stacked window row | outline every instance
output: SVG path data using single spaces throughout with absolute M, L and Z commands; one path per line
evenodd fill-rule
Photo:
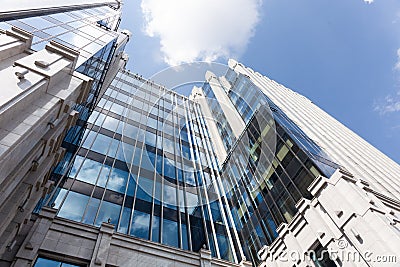
M 231 234 L 232 229 L 226 218 L 227 204 L 220 201 L 220 188 L 213 182 L 217 179 L 218 169 L 216 160 L 210 149 L 212 148 L 204 120 L 201 116 L 199 106 L 183 97 L 126 72 L 120 72 L 91 115 L 81 144 L 64 179 L 59 179 L 59 184 L 50 202 L 59 210 L 58 216 L 89 224 L 99 225 L 105 221 L 109 221 L 115 225 L 118 232 L 189 250 L 197 251 L 205 244 L 212 252 L 214 257 L 235 261 L 236 257 Z
M 322 174 L 329 178 L 338 165 L 328 165 L 320 161 L 315 161 L 311 155 L 317 155 L 326 156 L 321 149 L 317 146 L 262 93 L 260 89 L 253 84 L 247 76 L 235 73 L 231 68 L 226 74 L 226 78 L 231 84 L 231 90 L 227 93 L 231 101 L 246 124 L 246 128 L 240 138 L 234 143 L 226 161 L 222 167 L 221 174 L 235 225 L 238 230 L 245 256 L 256 264 L 258 263 L 257 251 L 264 245 L 272 243 L 277 236 L 276 229 L 279 224 L 290 222 L 297 211 L 295 205 L 302 197 L 311 198 L 310 194 L 307 189 L 314 179 Z
M 321 172 L 319 169 L 289 136 L 281 126 L 268 118 L 269 122 L 265 128 L 259 129 L 256 121 L 251 120 L 246 132 L 249 137 L 249 144 L 236 145 L 231 157 L 226 162 L 222 170 L 222 175 L 234 220 L 244 246 L 246 256 L 257 262 L 257 252 L 263 245 L 271 243 L 277 236 L 276 229 L 282 222 L 289 223 L 297 211 L 295 205 L 302 197 L 311 198 L 307 188 Z M 276 148 L 266 146 L 267 142 L 263 142 L 264 146 L 251 149 L 261 143 L 254 140 L 273 138 L 276 135 Z M 247 159 L 236 155 L 248 155 Z M 269 159 L 262 162 L 260 158 Z M 270 157 L 270 153 L 274 153 L 274 157 Z

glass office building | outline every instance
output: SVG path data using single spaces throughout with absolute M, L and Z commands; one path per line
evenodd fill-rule
M 331 161 L 319 146 L 305 135 L 303 131 L 284 114 L 251 80 L 248 76 L 229 68 L 224 77 L 210 79 L 201 86 L 212 114 L 217 128 L 227 153 L 227 157 L 221 166 L 220 173 L 233 219 L 235 227 L 239 233 L 239 237 L 244 256 L 255 264 L 260 263 L 257 254 L 262 246 L 270 244 L 276 239 L 278 226 L 282 223 L 289 223 L 297 212 L 295 205 L 302 198 L 311 199 L 311 194 L 306 190 L 319 175 L 330 177 L 340 166 Z M 231 119 L 231 112 L 237 112 L 245 125 L 242 134 L 235 139 L 229 123 L 236 123 Z M 222 106 L 227 104 L 219 102 L 216 96 L 218 88 L 222 88 L 236 110 L 224 113 Z
M 203 89 L 213 112 L 221 138 L 225 142 L 228 155 L 224 162 L 219 163 L 213 150 L 213 139 L 209 132 L 201 107 L 198 103 L 126 71 L 120 72 L 107 90 L 90 117 L 81 143 L 70 163 L 57 168 L 53 176 L 57 188 L 46 200 L 48 205 L 58 209 L 58 216 L 87 224 L 98 226 L 105 221 L 112 223 L 118 232 L 187 250 L 198 251 L 204 246 L 210 249 L 214 257 L 236 262 L 246 259 L 258 263 L 257 252 L 264 245 L 272 243 L 277 236 L 276 228 L 282 223 L 289 223 L 297 211 L 295 205 L 302 197 L 311 198 L 307 188 L 318 175 L 329 177 L 340 166 L 331 162 L 321 149 L 310 139 L 246 77 L 229 69 L 226 76 L 231 88 L 226 91 L 230 100 L 246 126 L 240 138 L 231 138 L 233 133 L 221 134 L 230 131 L 229 122 L 213 93 L 212 84 L 204 83 Z
M 210 248 L 213 257 L 237 262 L 233 225 L 229 222 L 227 206 L 221 196 L 218 167 L 207 128 L 198 104 L 181 95 L 125 71 L 118 74 L 92 113 L 80 147 L 68 168 L 58 169 L 57 188 L 52 195 L 48 204 L 59 210 L 58 216 L 87 224 L 99 226 L 103 222 L 107 221 L 113 224 L 118 232 L 187 250 L 198 251 L 203 247 Z

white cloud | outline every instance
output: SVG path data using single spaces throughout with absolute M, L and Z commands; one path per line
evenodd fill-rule
M 380 113 L 380 114 L 384 114 L 396 112 L 400 111 L 400 91 L 395 95 L 390 95 L 386 96 L 386 97 L 382 103 L 379 103 L 375 104 L 374 110 Z
M 395 66 L 396 71 L 397 70 L 400 70 L 400 47 L 397 51 L 397 55 L 398 59 L 397 57 L 397 62 Z
M 369 4 L 370 4 L 375 1 L 373 0 L 365 0 L 363 1 Z
M 234 56 L 241 53 L 245 48 L 253 34 L 260 17 L 259 10 L 262 4 L 262 0 L 186 0 L 142 0 L 141 6 L 145 21 L 144 29 L 148 36 L 160 38 L 161 51 L 164 56 L 164 61 L 170 65 L 193 62 L 198 60 L 207 61 L 212 61 L 218 58 Z
M 379 101 L 380 102 L 375 102 L 374 106 L 374 110 L 380 113 L 380 114 L 384 114 L 396 112 L 400 111 L 400 90 L 395 94 L 387 95 L 384 99 Z M 397 51 L 397 61 L 394 67 L 394 70 L 399 71 L 400 71 L 400 47 Z

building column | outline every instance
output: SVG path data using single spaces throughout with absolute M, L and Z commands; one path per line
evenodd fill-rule
M 211 251 L 206 249 L 200 249 L 199 253 L 200 255 L 200 267 L 211 267 L 211 259 L 212 261 Z
M 246 260 L 243 260 L 238 264 L 242 267 L 252 267 L 253 265 L 251 264 L 253 263 Z
M 56 216 L 57 210 L 52 208 L 47 207 L 43 207 L 39 215 L 38 219 L 25 240 L 22 245 L 16 256 L 16 259 L 12 266 L 19 267 L 27 266 L 31 267 L 36 259 L 40 247 L 44 240 L 47 233 L 48 232 L 53 220 Z
M 114 225 L 104 222 L 101 225 L 99 234 L 96 243 L 92 259 L 90 265 L 90 267 L 105 267 L 111 242 L 114 231 Z

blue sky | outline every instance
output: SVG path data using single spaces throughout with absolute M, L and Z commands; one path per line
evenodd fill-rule
M 228 57 L 232 57 L 257 71 L 306 96 L 319 106 L 400 164 L 400 0 L 376 0 L 369 3 L 362 0 L 222 0 L 215 1 L 207 0 L 198 1 L 174 0 L 125 0 L 121 27 L 128 29 L 134 34 L 126 49 L 130 57 L 128 68 L 134 72 L 149 77 L 172 64 L 202 60 L 214 60 L 225 64 Z

